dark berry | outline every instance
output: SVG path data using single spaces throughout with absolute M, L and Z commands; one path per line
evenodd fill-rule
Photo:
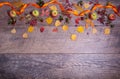
M 44 32 L 45 28 L 44 30 L 44 27 L 41 27 L 40 30 L 40 32 Z

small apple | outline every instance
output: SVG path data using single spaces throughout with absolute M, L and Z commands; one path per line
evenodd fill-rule
M 115 20 L 116 18 L 115 14 L 109 14 L 108 18 L 110 19 L 108 20 Z
M 34 10 L 33 9 L 32 14 L 34 17 L 38 17 L 39 15 L 39 11 L 38 10 Z
M 54 17 L 56 17 L 58 15 L 58 11 L 56 10 L 52 10 L 51 16 L 52 15 Z
M 14 17 L 13 18 L 17 16 L 16 12 L 13 10 L 12 9 L 9 13 L 10 17 Z
M 96 12 L 92 13 L 89 14 L 91 15 L 89 15 L 92 20 L 96 20 L 98 16 Z

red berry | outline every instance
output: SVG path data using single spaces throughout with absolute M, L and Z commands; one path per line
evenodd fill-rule
M 91 1 L 89 1 L 89 4 L 93 4 L 93 2 Z
M 76 22 L 74 23 L 79 24 L 79 21 L 77 20 L 74 21 Z
M 81 17 L 81 20 L 84 20 L 84 17 Z
M 78 24 L 79 24 L 79 22 L 80 18 L 76 18 L 78 19 L 75 19 L 75 23 Z
M 44 32 L 45 28 L 44 30 L 44 27 L 41 27 L 40 30 L 40 32 Z

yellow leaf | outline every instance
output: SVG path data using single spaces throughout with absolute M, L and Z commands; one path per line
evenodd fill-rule
M 19 8 L 23 5 L 24 5 L 24 2 L 21 0 L 12 0 L 11 4 L 16 7 Z
M 84 33 L 84 27 L 82 26 L 78 26 L 77 28 L 77 32 L 82 33 Z
M 49 25 L 50 24 L 53 22 L 53 18 L 52 17 L 48 17 L 47 19 L 46 17 L 46 21 Z
M 89 27 L 87 23 L 85 25 L 86 29 Z
M 89 25 L 93 27 L 95 26 L 93 22 L 91 21 L 93 20 L 88 19 L 84 20 L 86 21 L 86 27 Z
M 92 31 L 93 34 L 96 34 L 97 33 L 97 29 L 95 28 L 93 28 Z
M 104 30 L 104 34 L 109 35 L 111 30 L 109 29 L 111 28 L 105 28 Z
M 23 36 L 23 38 L 27 39 L 28 38 L 28 34 L 26 33 L 24 33 Z
M 79 15 L 79 12 L 77 10 L 73 10 L 73 14 L 75 15 Z
M 91 20 L 89 19 L 84 20 L 86 21 L 86 23 L 90 24 L 91 22 Z
M 55 25 L 57 27 L 61 25 L 61 22 L 58 20 L 56 20 Z
M 90 4 L 88 3 L 84 3 L 84 8 L 86 9 L 90 7 Z
M 83 8 L 81 6 L 77 6 L 77 4 L 74 4 L 74 6 L 77 10 L 82 11 L 83 11 Z
M 76 34 L 72 34 L 71 36 L 71 40 L 74 41 L 77 39 L 77 35 Z
M 33 26 L 29 26 L 28 28 L 28 32 L 33 32 L 34 31 L 34 27 Z
M 93 27 L 95 26 L 93 22 L 91 21 L 90 25 Z
M 62 29 L 64 30 L 62 31 L 67 31 L 68 30 L 68 26 L 67 25 L 63 25 Z
M 57 10 L 57 7 L 54 5 L 53 5 L 49 7 L 51 11 L 52 10 Z
M 15 28 L 11 30 L 11 33 L 14 34 L 16 33 L 16 29 Z

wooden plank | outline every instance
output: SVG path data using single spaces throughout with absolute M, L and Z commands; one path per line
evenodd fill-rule
M 0 56 L 0 79 L 120 79 L 120 54 L 3 54 L 1 55 Z

